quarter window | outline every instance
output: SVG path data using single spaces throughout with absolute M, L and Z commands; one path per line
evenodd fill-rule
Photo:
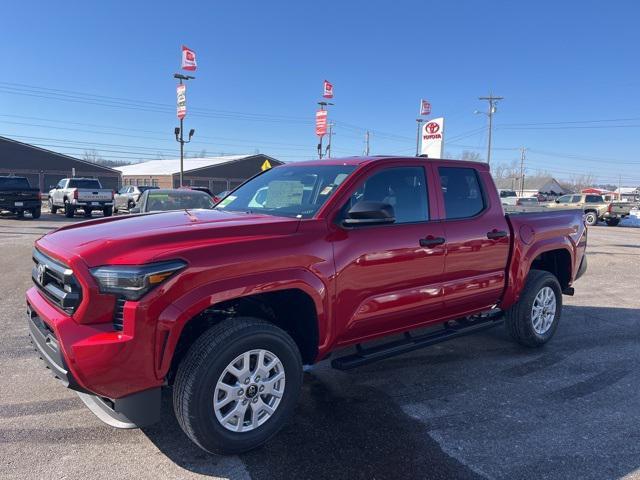
M 486 207 L 486 203 L 484 197 L 476 171 L 471 168 L 445 167 L 439 167 L 439 172 L 445 207 L 446 219 L 459 219 L 472 217 L 482 212 Z

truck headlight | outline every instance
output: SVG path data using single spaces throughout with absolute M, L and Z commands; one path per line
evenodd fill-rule
M 100 292 L 105 293 L 110 293 L 123 296 L 129 300 L 137 300 L 155 287 L 162 283 L 174 274 L 185 267 L 187 263 L 180 261 L 170 261 L 137 266 L 103 266 L 91 269 L 90 272 L 99 285 Z

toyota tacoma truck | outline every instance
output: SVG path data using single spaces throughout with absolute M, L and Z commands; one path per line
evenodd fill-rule
M 586 269 L 587 230 L 580 210 L 563 210 L 505 215 L 487 164 L 422 158 L 355 157 L 288 164 L 262 172 L 234 190 L 212 209 L 186 210 L 108 218 L 67 225 L 40 238 L 33 249 L 33 286 L 26 294 L 28 326 L 32 342 L 41 358 L 66 387 L 72 388 L 98 417 L 112 426 L 127 428 L 147 425 L 160 420 L 161 390 L 171 391 L 175 416 L 188 437 L 205 451 L 228 454 L 250 450 L 269 440 L 292 415 L 301 388 L 303 367 L 332 356 L 333 368 L 351 368 L 505 323 L 510 336 L 525 347 L 541 347 L 554 336 L 560 321 L 563 294 L 572 295 L 574 282 Z
M 77 209 L 82 209 L 85 217 L 91 217 L 93 210 L 101 210 L 105 217 L 111 216 L 113 212 L 113 207 L 114 191 L 110 189 L 106 189 L 102 188 L 100 181 L 94 178 L 80 178 L 76 177 L 62 179 L 49 193 L 49 206 L 52 214 L 56 214 L 58 209 L 62 209 L 66 217 L 73 218 Z
M 36 219 L 41 216 L 41 194 L 39 188 L 32 188 L 26 177 L 10 176 L 0 176 L 0 211 L 7 211 L 14 214 L 19 218 L 23 218 L 25 212 L 31 213 L 32 218 Z

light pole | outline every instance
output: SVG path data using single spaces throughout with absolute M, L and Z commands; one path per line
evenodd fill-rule
M 182 187 L 183 185 L 184 161 L 184 144 L 190 142 L 196 130 L 192 129 L 189 132 L 188 140 L 184 140 L 184 132 L 183 123 L 184 115 L 180 120 L 180 126 L 175 128 L 174 131 L 176 137 L 176 141 L 180 142 L 180 165 L 179 186 Z M 174 74 L 174 78 L 179 79 L 179 84 L 182 85 L 184 81 L 190 80 L 196 78 L 193 76 L 185 75 L 178 73 Z
M 420 140 L 422 127 L 421 127 L 424 120 L 420 118 L 418 118 L 417 120 L 416 118 L 417 126 L 416 147 L 416 157 L 420 156 Z
M 496 106 L 498 101 L 503 99 L 505 97 L 495 97 L 490 93 L 488 97 L 479 97 L 480 100 L 488 100 L 488 113 L 480 112 L 476 110 L 475 113 L 483 113 L 488 116 L 488 123 L 489 121 L 488 130 L 488 136 L 487 159 L 487 163 L 490 164 L 491 158 L 492 131 L 492 121 L 493 115 L 497 110 Z
M 334 104 L 330 102 L 321 101 L 316 103 L 321 106 L 320 107 L 321 111 L 326 109 L 325 107 L 331 106 L 335 105 Z M 319 159 L 322 159 L 323 155 L 322 149 L 322 145 L 323 135 L 320 135 L 320 137 L 318 147 L 318 151 Z M 329 140 L 329 144 L 330 146 L 330 142 Z

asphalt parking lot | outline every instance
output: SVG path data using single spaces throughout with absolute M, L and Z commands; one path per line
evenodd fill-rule
M 565 298 L 564 314 L 556 338 L 542 350 L 528 350 L 511 343 L 500 328 L 345 372 L 333 371 L 325 361 L 307 372 L 302 396 L 294 420 L 264 448 L 239 457 L 210 456 L 189 443 L 171 415 L 170 397 L 164 399 L 164 422 L 142 430 L 116 430 L 101 423 L 72 392 L 58 384 L 28 344 L 23 295 L 30 283 L 32 241 L 56 226 L 83 220 L 45 214 L 39 221 L 0 218 L 0 322 L 3 326 L 0 348 L 0 478 L 187 478 L 204 477 L 269 479 L 286 478 L 396 478 L 595 479 L 640 478 L 640 287 L 640 229 L 599 226 L 589 229 L 589 271 L 576 284 L 576 296 Z

